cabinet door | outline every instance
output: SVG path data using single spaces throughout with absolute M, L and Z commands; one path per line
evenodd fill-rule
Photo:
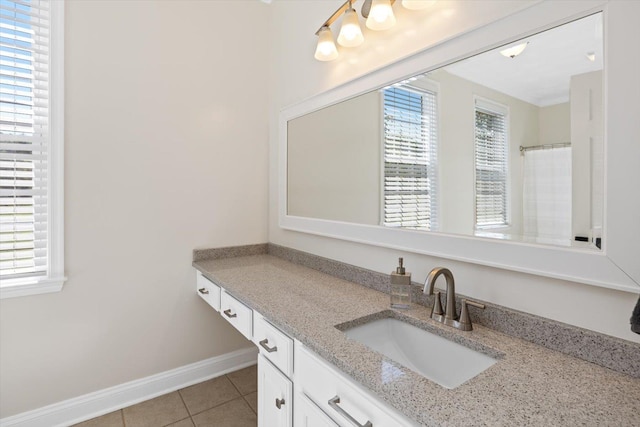
M 293 427 L 292 382 L 276 368 L 263 356 L 259 354 L 258 359 L 258 427 Z
M 296 427 L 340 427 L 304 394 L 296 394 L 296 406 L 295 411 Z

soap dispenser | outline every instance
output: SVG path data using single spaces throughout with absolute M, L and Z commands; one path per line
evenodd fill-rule
M 403 258 L 399 257 L 399 264 L 395 272 L 391 272 L 390 279 L 390 299 L 392 308 L 409 308 L 411 301 L 411 273 L 406 273 L 403 264 Z

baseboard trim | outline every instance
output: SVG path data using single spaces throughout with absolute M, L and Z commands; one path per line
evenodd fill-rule
M 253 347 L 232 352 L 150 376 L 91 393 L 16 415 L 0 419 L 0 427 L 38 427 L 67 426 L 87 420 L 173 391 L 255 364 L 257 360 L 257 348 Z

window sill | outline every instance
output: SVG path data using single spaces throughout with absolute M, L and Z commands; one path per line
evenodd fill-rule
M 28 279 L 8 280 L 6 285 L 4 282 L 0 288 L 0 299 L 13 298 L 40 294 L 60 292 L 67 277 L 59 277 L 61 278 L 41 279 L 36 279 L 32 278 Z

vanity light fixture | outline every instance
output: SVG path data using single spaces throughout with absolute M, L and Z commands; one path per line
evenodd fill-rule
M 396 19 L 392 7 L 391 0 L 372 0 L 371 7 L 366 22 L 367 28 L 377 31 L 385 30 L 389 29 L 395 25 Z
M 337 48 L 333 40 L 333 36 L 331 30 L 329 26 L 323 26 L 318 32 L 319 37 L 317 46 L 314 57 L 320 61 L 330 61 L 336 59 L 338 56 Z
M 356 47 L 362 44 L 364 40 L 357 13 L 352 6 L 351 0 L 349 3 L 349 7 L 345 12 L 343 17 L 340 31 L 337 40 L 340 45 L 346 47 Z
M 316 59 L 322 61 L 330 61 L 338 57 L 338 51 L 333 38 L 330 26 L 342 16 L 342 22 L 337 41 L 342 47 L 357 47 L 363 43 L 364 39 L 357 12 L 352 5 L 358 0 L 348 0 L 331 15 L 317 31 L 318 42 L 315 54 Z M 392 8 L 396 0 L 364 0 L 361 13 L 366 20 L 366 27 L 372 30 L 385 30 L 390 28 L 397 22 Z M 426 8 L 436 2 L 436 0 L 403 0 L 402 4 L 405 8 L 413 10 Z
M 528 42 L 524 42 L 510 47 L 502 50 L 500 52 L 503 56 L 512 58 L 512 59 L 519 55 L 524 51 L 528 44 Z
M 594 62 L 596 58 L 595 52 L 588 52 L 586 55 L 587 58 L 592 62 Z

